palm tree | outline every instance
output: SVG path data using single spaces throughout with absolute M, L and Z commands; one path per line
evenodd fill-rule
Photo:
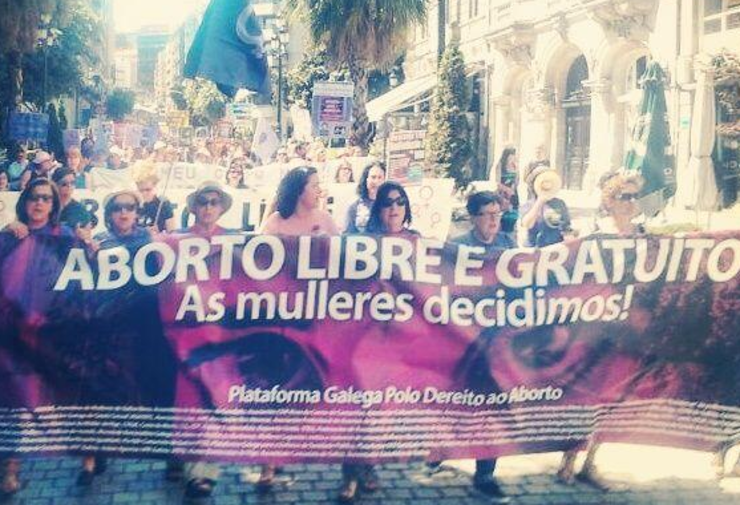
M 11 86 L 7 98 L 7 105 L 12 109 L 16 108 L 23 102 L 23 74 L 22 67 L 24 55 L 35 51 L 38 45 L 39 31 L 44 25 L 49 25 L 53 22 L 55 27 L 64 26 L 68 21 L 77 0 L 0 0 L 0 53 L 6 54 L 8 59 L 8 68 Z
M 325 47 L 334 66 L 346 65 L 355 86 L 353 117 L 353 140 L 358 145 L 366 147 L 369 141 L 369 123 L 366 112 L 369 71 L 376 69 L 385 70 L 391 67 L 405 47 L 407 30 L 425 20 L 427 0 L 287 0 L 287 6 L 290 13 L 307 22 L 314 45 Z

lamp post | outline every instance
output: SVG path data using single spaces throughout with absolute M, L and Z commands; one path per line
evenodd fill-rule
M 48 49 L 54 45 L 59 32 L 50 26 L 51 20 L 51 16 L 45 14 L 41 19 L 37 33 L 37 46 L 42 49 L 43 55 L 43 80 L 42 109 L 45 110 L 46 108 L 48 92 Z
M 271 54 L 273 58 L 273 62 L 276 62 L 278 75 L 277 84 L 277 120 L 276 133 L 281 142 L 282 141 L 283 107 L 283 103 L 284 99 L 283 94 L 284 83 L 283 66 L 283 60 L 287 57 L 288 29 L 285 25 L 282 19 L 278 18 L 275 25 L 275 32 L 271 40 Z

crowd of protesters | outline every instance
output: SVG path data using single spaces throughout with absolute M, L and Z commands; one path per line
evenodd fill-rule
M 273 162 L 294 165 L 280 181 L 274 204 L 259 233 L 289 236 L 356 234 L 407 236 L 412 239 L 420 235 L 413 227 L 410 198 L 402 184 L 387 180 L 386 166 L 378 161 L 366 164 L 357 183 L 357 199 L 340 220 L 325 211 L 323 193 L 314 164 L 326 162 L 327 153 L 322 143 L 292 142 L 276 151 L 273 159 L 261 160 L 249 142 L 233 142 L 218 146 L 213 140 L 206 140 L 200 145 L 178 148 L 159 142 L 149 148 L 123 149 L 113 146 L 105 156 L 97 152 L 91 140 L 69 149 L 63 164 L 42 150 L 30 154 L 20 147 L 11 163 L 0 172 L 0 191 L 21 191 L 16 210 L 16 221 L 2 231 L 19 243 L 31 236 L 71 237 L 83 243 L 92 258 L 102 249 L 120 246 L 136 251 L 158 234 L 174 232 L 176 227 L 171 206 L 158 191 L 159 178 L 155 170 L 138 170 L 135 181 L 137 190 L 120 190 L 109 195 L 103 204 L 105 232 L 92 235 L 93 218 L 74 198 L 74 190 L 86 187 L 86 176 L 93 170 L 115 170 L 135 164 L 146 167 L 146 162 L 194 162 L 228 167 L 224 181 L 205 182 L 187 198 L 187 209 L 194 217 L 194 224 L 185 231 L 198 236 L 210 236 L 227 232 L 218 223 L 233 202 L 223 187 L 246 188 L 245 173 L 253 167 Z M 542 155 L 526 169 L 520 182 L 515 150 L 507 149 L 498 164 L 499 182 L 497 191 L 477 191 L 466 197 L 470 228 L 462 235 L 449 238 L 455 243 L 478 247 L 488 255 L 520 245 L 544 247 L 576 237 L 566 203 L 557 196 L 562 186 L 558 173 Z M 640 177 L 615 171 L 601 180 L 601 212 L 592 232 L 631 235 L 645 232 L 636 220 L 640 213 L 636 203 L 642 184 Z M 184 479 L 186 497 L 197 498 L 210 496 L 219 481 L 220 465 L 203 461 L 183 464 L 171 459 L 167 467 L 167 478 Z M 339 502 L 353 502 L 360 493 L 371 493 L 382 485 L 372 464 L 343 463 Z M 574 469 L 576 450 L 566 451 L 558 476 L 565 483 L 577 478 L 606 490 L 609 485 L 597 474 L 594 459 L 598 443 L 588 442 L 586 463 L 578 474 Z M 494 478 L 496 459 L 478 459 L 472 484 L 498 504 L 509 501 Z M 20 460 L 10 457 L 2 462 L 2 493 L 12 494 L 20 490 Z M 88 486 L 106 467 L 104 458 L 94 454 L 84 454 L 78 484 Z M 278 468 L 264 464 L 256 487 L 262 491 L 271 490 Z M 340 161 L 333 181 L 354 184 L 352 166 Z M 361 156 L 363 152 L 350 149 L 344 155 Z M 128 353 L 137 353 L 135 346 L 129 343 Z

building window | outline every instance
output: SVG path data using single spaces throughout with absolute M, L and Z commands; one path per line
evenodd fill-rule
M 740 0 L 704 0 L 704 11 L 703 34 L 708 35 L 740 28 Z
M 640 79 L 645 72 L 647 67 L 647 56 L 642 56 L 636 60 L 631 66 L 627 76 L 627 80 L 625 88 L 627 93 L 640 89 Z
M 479 13 L 479 0 L 469 0 L 469 18 L 473 19 L 474 18 L 478 17 Z

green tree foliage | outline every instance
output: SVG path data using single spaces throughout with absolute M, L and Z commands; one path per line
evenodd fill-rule
M 100 61 L 96 48 L 101 44 L 101 40 L 99 20 L 85 3 L 72 13 L 72 22 L 64 29 L 59 30 L 57 40 L 45 50 L 40 49 L 28 55 L 24 60 L 23 67 L 24 77 L 24 96 L 25 100 L 36 104 L 39 108 L 43 108 L 44 65 L 44 53 L 46 50 L 47 79 L 47 100 L 51 101 L 56 97 L 73 94 L 75 89 L 84 90 L 92 84 L 88 80 L 89 71 L 99 65 Z
M 342 81 L 349 81 L 350 77 L 348 69 L 344 67 L 332 72 L 330 68 L 330 61 L 328 55 L 325 50 L 315 49 L 305 54 L 303 59 L 288 75 L 286 81 L 286 86 L 287 104 L 290 105 L 296 104 L 301 107 L 310 110 L 313 96 L 313 88 L 314 82 L 331 80 Z
M 115 121 L 120 121 L 124 119 L 126 115 L 130 114 L 133 110 L 135 102 L 135 95 L 133 91 L 117 88 L 108 95 L 106 102 L 106 110 L 107 116 Z
M 69 26 L 75 13 L 87 8 L 85 0 L 0 0 L 0 54 L 5 55 L 5 70 L 8 87 L 4 95 L 5 105 L 16 108 L 23 102 L 23 87 L 24 83 L 23 66 L 24 56 L 36 52 L 38 44 L 39 27 L 46 24 L 53 30 L 63 30 Z
M 188 80 L 183 89 L 183 95 L 190 111 L 191 116 L 191 120 L 194 126 L 210 126 L 214 124 L 225 116 L 228 100 L 216 87 L 212 82 L 198 78 L 194 80 Z
M 433 174 L 439 177 L 449 177 L 454 179 L 457 188 L 465 187 L 470 180 L 470 172 L 468 163 L 472 155 L 469 126 L 465 115 L 470 99 L 464 69 L 463 57 L 457 46 L 451 45 L 446 50 L 440 62 L 438 72 L 438 82 L 432 102 L 426 144 L 426 161 Z
M 355 84 L 353 138 L 354 143 L 366 147 L 370 140 L 370 130 L 366 111 L 369 71 L 376 69 L 386 69 L 394 63 L 405 47 L 408 29 L 425 20 L 427 0 L 378 0 L 358 1 L 336 0 L 287 0 L 288 11 L 307 22 L 312 40 L 316 46 L 325 46 L 333 68 L 346 65 Z

